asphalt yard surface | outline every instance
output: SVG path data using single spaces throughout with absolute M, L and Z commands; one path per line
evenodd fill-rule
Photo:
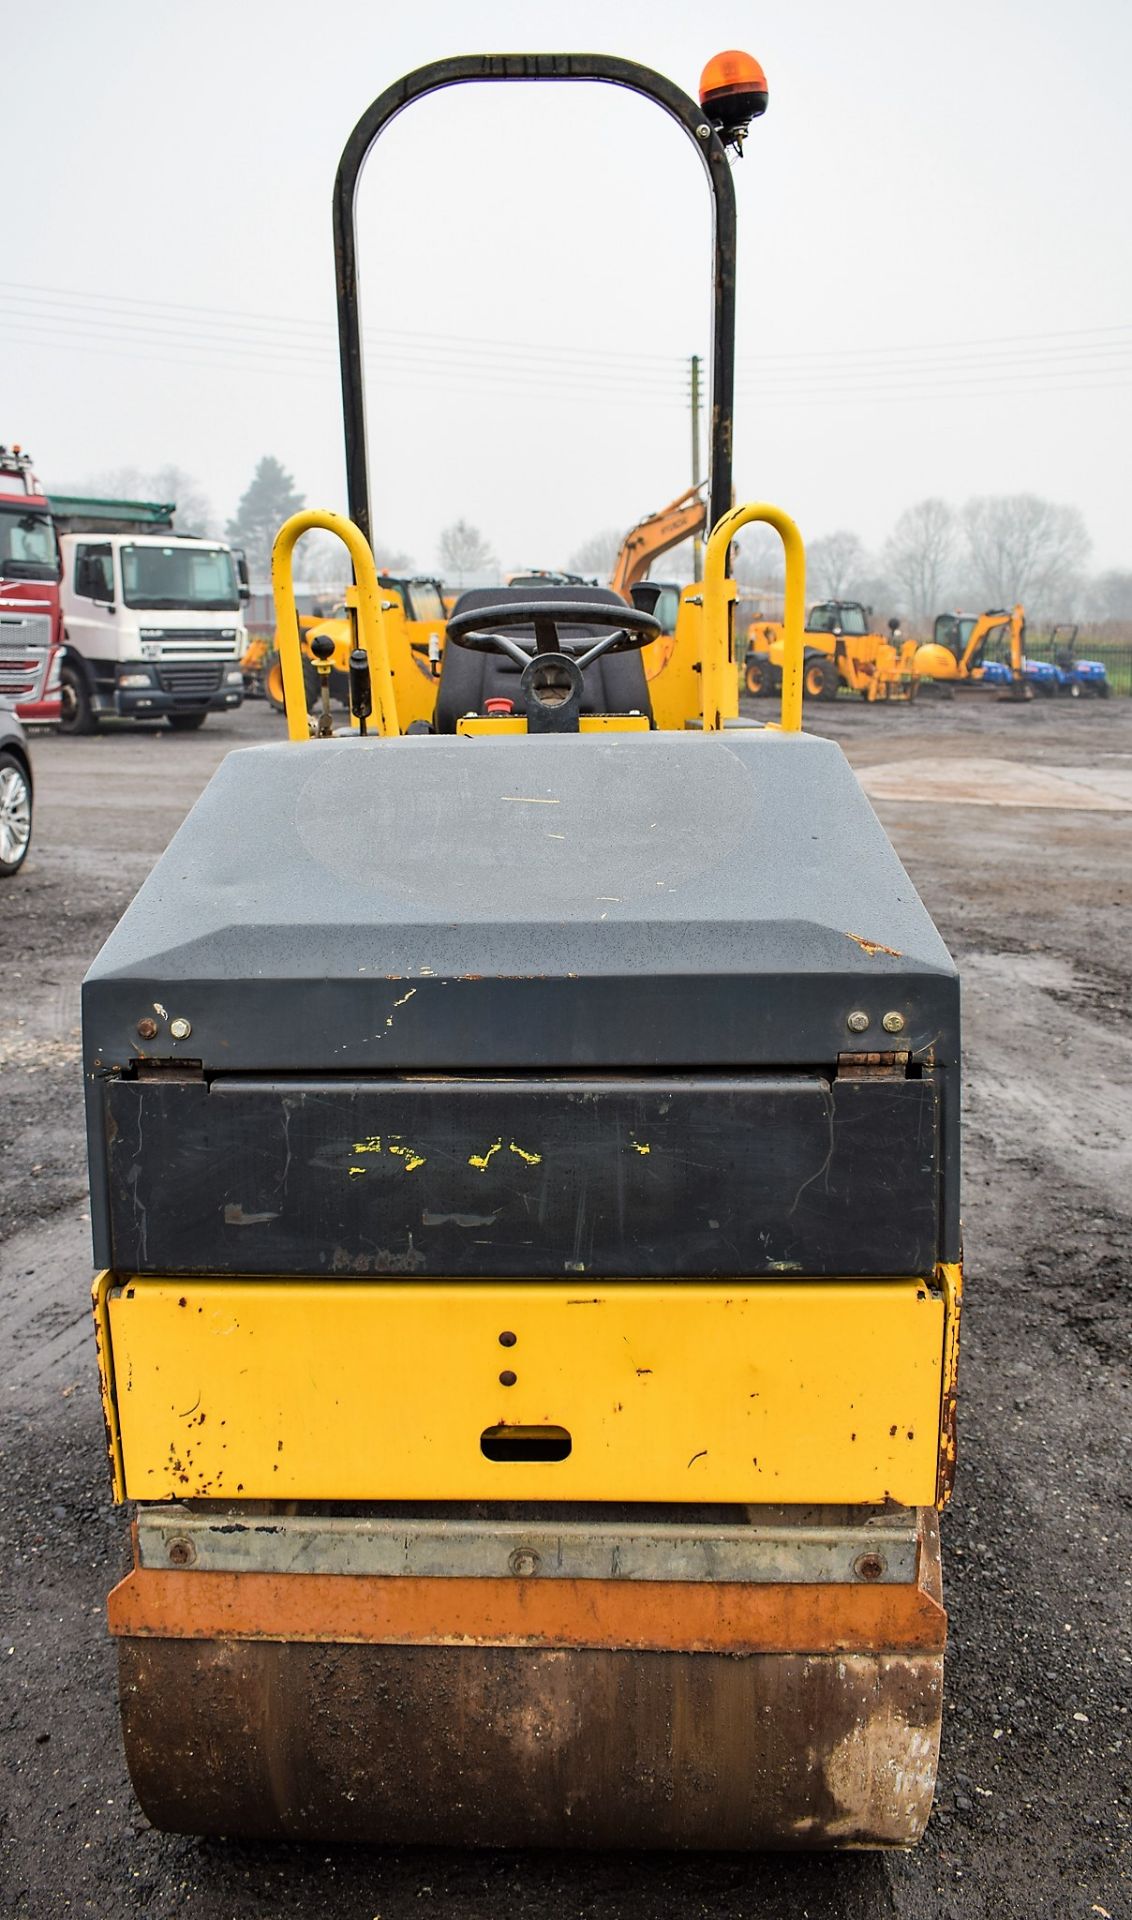
M 488 1855 L 312 1849 L 190 1840 L 155 1833 L 134 1805 L 118 1741 L 113 1654 L 104 1629 L 104 1595 L 128 1563 L 126 1517 L 110 1505 L 88 1306 L 89 1269 L 77 993 L 86 966 L 222 756 L 281 734 L 281 723 L 260 704 L 180 738 L 159 730 L 36 742 L 37 840 L 23 875 L 0 896 L 0 1237 L 0 1913 L 234 1917 L 293 1914 L 391 1920 L 440 1909 L 454 1920 L 574 1916 L 791 1916 L 793 1920 L 880 1920 L 880 1916 L 1125 1916 L 1132 1912 L 1129 1845 L 1129 1276 L 1132 1259 L 1132 1007 L 1128 994 L 1132 881 L 1132 701 L 1002 704 L 954 701 L 884 709 L 844 702 L 815 708 L 810 724 L 840 739 L 964 973 L 967 1066 L 964 1212 L 968 1262 L 957 1492 L 943 1523 L 945 1587 L 951 1622 L 943 1756 L 935 1814 L 914 1854 L 807 1857 Z

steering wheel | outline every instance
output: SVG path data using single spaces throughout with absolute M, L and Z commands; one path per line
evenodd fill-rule
M 525 670 L 536 659 L 550 655 L 567 661 L 581 673 L 588 665 L 606 653 L 640 649 L 663 632 L 656 617 L 627 605 L 615 608 L 591 601 L 527 600 L 475 608 L 449 618 L 446 629 L 448 639 L 471 650 L 504 654 Z M 607 625 L 614 629 L 579 655 L 566 654 L 559 637 L 560 625 Z M 498 629 L 533 626 L 535 643 L 534 652 Z

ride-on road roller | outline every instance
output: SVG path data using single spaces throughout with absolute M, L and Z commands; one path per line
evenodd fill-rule
M 767 99 L 757 63 L 732 53 L 709 66 L 699 103 L 647 68 L 603 56 L 470 56 L 421 69 L 376 100 L 347 144 L 334 197 L 351 518 L 300 514 L 276 542 L 276 587 L 291 739 L 228 756 L 94 963 L 83 990 L 98 1334 L 114 1493 L 134 1510 L 134 1567 L 110 1597 L 128 1762 L 140 1803 L 158 1827 L 188 1832 L 410 1843 L 718 1848 L 907 1846 L 922 1832 L 935 1785 L 945 1633 L 937 1515 L 952 1481 L 959 1298 L 958 993 L 955 968 L 836 744 L 800 731 L 804 563 L 796 528 L 776 508 L 730 506 L 735 216 L 729 153 Z M 401 731 L 371 551 L 353 228 L 357 173 L 380 130 L 417 97 L 464 82 L 599 81 L 635 89 L 681 125 L 705 166 L 716 217 L 711 492 L 696 710 L 681 727 L 655 727 L 639 655 L 658 623 L 601 588 L 468 593 L 451 615 L 432 732 Z M 311 730 L 290 581 L 290 549 L 311 523 L 339 530 L 352 553 L 359 603 L 350 728 Z M 737 724 L 730 541 L 754 517 L 778 527 L 787 551 L 787 620 L 780 723 Z

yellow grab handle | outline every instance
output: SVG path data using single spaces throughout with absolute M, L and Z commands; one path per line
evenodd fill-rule
M 704 615 L 704 642 L 701 669 L 703 728 L 707 731 L 721 728 L 727 669 L 733 665 L 729 640 L 726 581 L 726 558 L 729 547 L 741 527 L 755 520 L 771 525 L 782 538 L 785 561 L 781 725 L 783 731 L 801 731 L 802 721 L 805 597 L 805 556 L 803 540 L 793 519 L 771 504 L 760 502 L 737 507 L 721 517 L 709 536 L 705 553 L 703 589 Z
M 359 640 L 369 659 L 374 708 L 373 730 L 387 737 L 401 733 L 386 642 L 376 568 L 370 546 L 358 527 L 346 517 L 327 510 L 310 509 L 292 515 L 279 530 L 272 549 L 272 580 L 276 614 L 277 643 L 279 648 L 289 737 L 296 741 L 310 739 L 299 625 L 293 586 L 293 550 L 300 536 L 316 528 L 336 535 L 349 551 L 357 584 Z

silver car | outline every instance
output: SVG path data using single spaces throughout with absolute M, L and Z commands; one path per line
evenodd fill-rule
M 10 878 L 20 870 L 31 844 L 33 805 L 33 782 L 29 750 L 23 728 L 10 708 L 0 705 L 0 878 Z

